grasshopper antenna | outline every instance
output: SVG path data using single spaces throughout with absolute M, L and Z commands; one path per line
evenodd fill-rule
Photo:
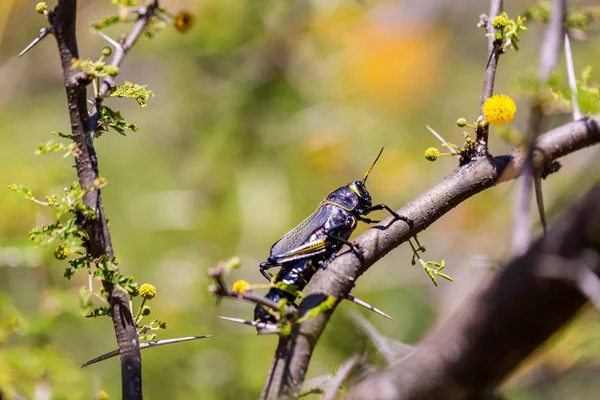
M 382 147 L 378 155 L 365 174 L 362 182 L 364 183 L 362 184 L 366 184 L 366 181 L 371 171 L 383 152 L 384 148 Z

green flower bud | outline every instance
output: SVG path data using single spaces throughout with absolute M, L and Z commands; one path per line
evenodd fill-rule
M 434 147 L 429 147 L 425 152 L 425 158 L 430 161 L 436 161 L 438 157 L 439 159 L 440 153 L 438 149 Z
M 110 47 L 104 47 L 102 51 L 102 55 L 106 57 L 110 56 L 112 53 L 112 51 Z
M 141 315 L 146 316 L 150 315 L 151 311 L 151 308 L 149 306 L 145 305 L 142 309 L 141 311 Z
M 458 127 L 464 127 L 466 126 L 468 122 L 467 121 L 465 118 L 459 118 L 456 123 L 457 123 Z
M 59 260 L 64 260 L 68 257 L 70 253 L 68 248 L 67 247 L 63 245 L 58 245 L 54 252 L 54 254 L 55 258 Z
M 497 16 L 493 19 L 492 24 L 493 28 L 497 29 L 498 30 L 502 29 L 506 26 L 508 22 L 506 18 L 503 16 Z
M 113 77 L 119 74 L 119 67 L 110 65 L 106 65 L 104 69 L 108 75 Z

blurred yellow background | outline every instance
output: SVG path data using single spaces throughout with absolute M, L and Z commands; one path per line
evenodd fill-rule
M 161 2 L 172 14 L 184 9 L 195 14 L 195 26 L 185 35 L 170 27 L 151 40 L 141 40 L 128 56 L 117 79 L 148 85 L 155 95 L 142 110 L 132 100 L 110 99 L 105 103 L 141 128 L 126 138 L 110 132 L 97 141 L 101 175 L 109 181 L 102 192 L 121 271 L 156 286 L 159 295 L 151 302 L 153 315 L 169 325 L 159 338 L 212 334 L 211 339 L 143 351 L 144 394 L 146 399 L 257 399 L 264 382 L 276 343 L 276 337 L 257 337 L 251 328 L 230 324 L 215 317 L 221 315 L 252 319 L 252 305 L 224 300 L 218 307 L 207 291 L 206 269 L 236 254 L 243 266 L 232 278 L 264 283 L 257 265 L 267 257 L 272 243 L 310 213 L 328 192 L 362 176 L 382 146 L 386 148 L 368 183 L 374 201 L 398 208 L 447 175 L 456 165 L 456 159 L 443 158 L 432 164 L 423 158 L 424 149 L 440 144 L 424 127 L 428 123 L 448 141 L 462 145 L 462 130 L 454 123 L 458 117 L 476 120 L 488 44 L 484 31 L 476 27 L 480 14 L 488 11 L 488 2 L 471 0 L 393 1 L 298 1 L 166 0 Z M 15 57 L 35 36 L 46 21 L 34 12 L 36 1 L 3 0 L 0 15 L 0 350 L 0 389 L 9 400 L 14 393 L 33 399 L 37 390 L 49 390 L 56 399 L 89 399 L 101 388 L 113 398 L 120 397 L 120 372 L 117 358 L 80 370 L 80 363 L 115 348 L 112 324 L 107 318 L 84 319 L 79 306 L 79 288 L 88 282 L 82 271 L 70 282 L 60 277 L 67 264 L 52 258 L 52 248 L 36 249 L 27 242 L 27 231 L 50 220 L 49 212 L 6 189 L 14 182 L 31 186 L 37 196 L 58 193 L 77 178 L 71 161 L 56 154 L 36 156 L 33 149 L 51 138 L 49 131 L 70 132 L 65 97 L 55 40 L 50 36 L 20 60 Z M 389 254 L 360 279 L 353 294 L 390 314 L 395 321 L 365 315 L 384 336 L 414 344 L 435 322 L 457 308 L 474 285 L 509 257 L 513 182 L 484 192 L 454 209 L 418 237 L 427 248 L 426 260 L 446 260 L 446 272 L 456 280 L 434 287 L 420 266 L 410 266 L 411 252 L 405 245 Z M 600 349 L 598 316 L 586 312 L 564 336 L 568 338 L 505 386 L 509 399 L 597 399 Z M 369 362 L 382 367 L 385 361 L 346 313 L 357 306 L 347 303 L 338 308 L 318 346 L 309 370 L 309 378 L 330 373 L 347 358 L 368 348 Z M 563 169 L 543 183 L 550 221 L 600 177 L 596 149 L 587 149 L 562 160 Z M 523 130 L 527 125 L 529 99 L 515 91 L 515 82 L 526 74 L 535 74 L 542 28 L 530 22 L 519 52 L 510 51 L 500 59 L 495 92 L 511 95 L 519 107 L 512 127 Z M 91 31 L 90 23 L 119 11 L 107 1 L 79 1 L 78 30 L 80 56 L 96 59 L 106 42 Z M 587 43 L 572 43 L 577 70 L 600 63 L 600 42 L 592 35 Z M 491 152 L 497 156 L 511 149 L 501 138 L 491 136 Z M 505 2 L 511 17 L 521 13 L 533 2 Z M 131 27 L 119 26 L 105 31 L 115 39 Z M 567 117 L 554 117 L 550 122 L 556 125 L 568 121 Z

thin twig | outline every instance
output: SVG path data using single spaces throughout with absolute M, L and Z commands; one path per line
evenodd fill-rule
M 396 360 L 400 355 L 404 355 L 413 350 L 413 346 L 402 344 L 403 345 L 401 350 L 397 350 L 390 345 L 390 339 L 381 335 L 371 323 L 361 314 L 355 311 L 351 311 L 348 315 L 354 322 L 369 338 L 378 351 L 382 354 L 389 364 Z
M 547 82 L 557 65 L 562 47 L 562 41 L 564 36 L 566 7 L 565 0 L 553 0 L 549 22 L 545 32 L 541 47 L 538 72 L 539 90 L 540 92 L 532 101 L 529 125 L 529 131 L 524 144 L 528 152 L 528 156 L 523 169 L 521 180 L 517 182 L 513 205 L 513 226 L 511 238 L 511 251 L 513 256 L 522 255 L 528 249 L 531 238 L 532 225 L 531 206 L 532 189 L 535 185 L 535 194 L 538 212 L 544 233 L 546 229 L 546 222 L 541 182 L 539 171 L 535 171 L 533 167 L 533 151 L 537 138 L 543 129 L 546 116 L 544 112 L 543 96 L 546 89 Z
M 349 359 L 344 362 L 339 368 L 335 376 L 328 384 L 328 388 L 323 396 L 323 400 L 335 400 L 338 390 L 346 378 L 359 363 L 361 359 L 361 355 L 354 355 Z
M 99 31 L 97 33 L 99 34 L 115 47 L 115 51 L 107 65 L 120 67 L 124 61 L 125 57 L 141 36 L 152 18 L 155 14 L 159 6 L 159 1 L 155 0 L 147 6 L 141 6 L 137 8 L 138 18 L 132 30 L 120 44 L 111 39 L 109 40 L 105 38 L 106 35 Z M 104 97 L 108 95 L 111 89 L 115 85 L 113 77 L 108 76 L 102 80 L 99 89 L 99 97 L 94 101 L 90 116 L 91 129 L 95 129 L 99 116 L 99 107 Z
M 500 50 L 496 41 L 492 24 L 493 19 L 503 11 L 503 0 L 490 0 L 490 12 L 487 17 L 486 30 L 488 37 L 488 50 L 486 59 L 488 60 L 484 74 L 483 86 L 480 98 L 480 107 L 483 107 L 484 102 L 493 95 L 496 71 L 500 54 Z M 478 128 L 476 141 L 477 151 L 478 155 L 484 155 L 488 154 L 488 146 L 489 124 L 484 127 Z

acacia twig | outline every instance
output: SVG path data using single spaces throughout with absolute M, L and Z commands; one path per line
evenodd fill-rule
M 84 190 L 96 187 L 94 183 L 99 177 L 97 156 L 92 139 L 95 123 L 90 126 L 86 98 L 86 87 L 89 79 L 82 70 L 72 69 L 72 60 L 79 58 L 76 35 L 76 18 L 77 0 L 59 0 L 52 23 L 52 30 L 56 39 L 60 56 L 71 124 L 72 137 L 79 150 L 78 156 L 74 159 L 80 185 Z M 138 336 L 131 312 L 127 294 L 108 281 L 103 281 L 103 285 L 109 304 L 119 351 L 121 364 L 122 399 L 142 399 L 142 385 L 141 360 Z M 96 218 L 82 218 L 78 223 L 88 233 L 91 256 L 96 259 L 106 255 L 114 259 L 114 251 L 103 207 L 100 190 L 87 190 L 83 198 L 84 203 L 96 212 Z M 124 47 L 119 63 L 126 52 L 136 40 L 133 40 L 128 47 Z M 156 0 L 151 7 L 156 7 Z
M 484 102 L 493 95 L 494 86 L 497 66 L 501 52 L 497 41 L 494 35 L 495 30 L 492 25 L 493 19 L 502 12 L 503 4 L 503 0 L 490 0 L 490 11 L 485 20 L 486 26 L 486 31 L 488 35 L 488 62 L 484 74 L 483 86 L 480 98 L 480 107 L 483 107 Z M 488 145 L 489 125 L 477 128 L 476 146 L 477 154 L 482 155 L 488 154 Z
M 600 184 L 597 184 L 583 199 L 569 209 L 553 226 L 546 235 L 532 245 L 526 254 L 514 260 L 487 281 L 478 285 L 474 294 L 443 324 L 435 328 L 421 341 L 412 357 L 362 382 L 348 395 L 349 399 L 373 398 L 407 400 L 420 399 L 445 400 L 478 399 L 493 389 L 524 359 L 575 315 L 589 297 L 596 302 L 600 293 L 600 283 L 591 269 L 600 266 Z
M 419 196 L 396 212 L 414 222 L 410 227 L 405 223 L 386 218 L 381 223 L 366 231 L 354 240 L 362 249 L 364 258 L 362 262 L 350 252 L 342 252 L 327 269 L 317 272 L 305 290 L 298 312 L 300 317 L 331 295 L 341 300 L 349 293 L 362 273 L 389 252 L 430 225 L 453 208 L 472 196 L 501 182 L 516 178 L 523 165 L 526 154 L 516 148 L 508 155 L 491 158 L 479 158 L 459 167 L 442 181 Z M 294 397 L 299 391 L 315 346 L 337 304 L 333 308 L 294 327 L 290 336 L 280 337 L 272 366 L 262 395 L 262 399 L 274 399 L 284 397 Z M 600 130 L 598 126 L 599 114 L 592 119 L 586 119 L 561 126 L 539 137 L 534 158 L 536 168 L 541 168 L 549 162 L 570 153 L 600 142 Z
M 534 171 L 533 164 L 533 150 L 536 139 L 542 131 L 546 117 L 544 110 L 543 98 L 547 82 L 557 65 L 561 51 L 565 29 L 565 23 L 566 7 L 565 0 L 552 0 L 550 19 L 545 32 L 541 47 L 538 72 L 539 92 L 532 101 L 528 134 L 525 138 L 525 147 L 529 152 L 523 170 L 521 180 L 517 183 L 514 200 L 513 227 L 511 238 L 511 250 L 513 257 L 523 254 L 530 245 L 532 219 L 530 214 L 532 190 L 535 184 L 535 197 L 542 227 L 544 232 L 546 231 L 546 223 L 541 182 L 538 171 Z

